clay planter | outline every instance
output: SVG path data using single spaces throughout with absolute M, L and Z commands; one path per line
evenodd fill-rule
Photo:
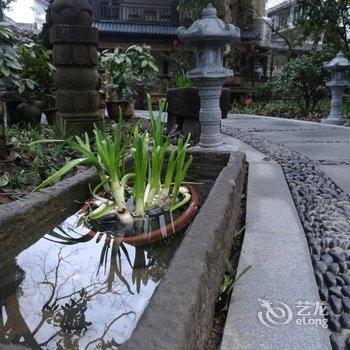
M 124 120 L 130 120 L 133 118 L 134 110 L 134 104 L 129 102 L 123 101 L 116 101 L 114 102 L 106 102 L 107 110 L 109 118 L 113 119 L 114 120 L 118 120 L 119 118 L 119 108 L 120 106 L 122 112 L 122 116 Z
M 39 124 L 41 119 L 42 111 L 38 102 L 24 102 L 20 104 L 19 104 L 16 109 L 17 113 L 17 119 L 18 117 L 17 123 L 20 122 L 35 124 Z
M 233 87 L 233 86 L 237 86 L 241 85 L 241 76 L 237 75 L 233 76 L 230 76 L 227 78 L 225 83 L 224 86 Z
M 200 203 L 200 199 L 199 194 L 194 186 L 188 186 L 191 194 L 191 201 L 186 210 L 178 217 L 174 221 L 167 224 L 164 228 L 160 228 L 156 230 L 133 236 L 114 237 L 108 236 L 104 239 L 109 242 L 112 238 L 115 244 L 120 245 L 120 243 L 124 243 L 129 244 L 135 246 L 140 246 L 149 244 L 155 242 L 164 238 L 164 233 L 166 230 L 166 236 L 169 237 L 188 225 L 193 219 L 196 215 L 199 209 Z M 98 233 L 99 237 L 97 239 L 104 235 L 95 231 L 90 231 L 84 236 L 95 237 Z M 86 213 L 90 205 L 90 200 L 84 204 L 81 210 L 81 213 Z

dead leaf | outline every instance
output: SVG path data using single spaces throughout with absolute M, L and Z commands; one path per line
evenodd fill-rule
M 0 194 L 0 203 L 2 204 L 6 204 L 12 202 L 12 200 L 9 196 L 4 194 Z

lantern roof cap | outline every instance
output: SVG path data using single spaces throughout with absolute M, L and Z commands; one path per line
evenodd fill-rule
M 240 29 L 232 24 L 227 24 L 217 17 L 217 11 L 211 4 L 207 4 L 209 5 L 203 10 L 202 14 L 202 18 L 194 22 L 190 28 L 183 27 L 179 27 L 177 33 L 178 36 L 181 41 L 192 43 L 205 41 L 226 42 L 236 41 L 240 39 Z
M 350 62 L 345 56 L 343 52 L 339 52 L 334 59 L 333 59 L 329 62 L 325 64 L 325 68 L 329 71 L 341 71 L 350 68 Z

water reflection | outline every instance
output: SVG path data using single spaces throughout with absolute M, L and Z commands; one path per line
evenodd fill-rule
M 181 240 L 180 234 L 159 243 L 145 247 L 134 247 L 124 244 L 118 245 L 111 239 L 106 239 L 106 235 L 87 236 L 88 229 L 75 227 L 78 216 L 74 215 L 2 267 L 0 275 L 0 343 L 22 344 L 35 349 L 115 349 L 129 338 L 137 322 L 169 264 L 172 255 Z

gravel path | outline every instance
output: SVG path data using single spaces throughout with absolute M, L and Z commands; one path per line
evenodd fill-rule
M 307 237 L 321 300 L 328 303 L 328 322 L 333 349 L 350 349 L 350 196 L 340 188 L 324 173 L 319 168 L 320 161 L 312 160 L 277 141 L 272 142 L 251 132 L 259 129 L 240 129 L 224 124 L 221 132 L 239 139 L 263 153 L 268 157 L 278 162 L 282 167 Z M 311 126 L 308 128 L 301 128 L 301 130 L 316 128 Z M 315 130 L 322 129 L 322 125 Z

